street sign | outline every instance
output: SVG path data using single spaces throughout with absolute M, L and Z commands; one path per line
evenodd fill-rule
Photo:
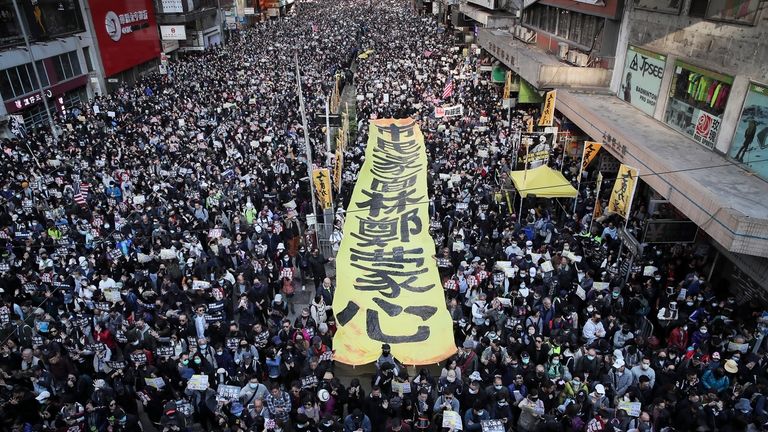
M 328 118 L 330 126 L 335 127 L 341 127 L 341 116 L 337 114 L 329 114 Z M 315 114 L 315 121 L 323 127 L 326 123 L 326 114 Z
M 622 227 L 618 231 L 618 235 L 619 239 L 623 242 L 624 246 L 628 248 L 629 252 L 634 256 L 641 256 L 643 252 L 643 247 L 639 242 L 632 234 Z

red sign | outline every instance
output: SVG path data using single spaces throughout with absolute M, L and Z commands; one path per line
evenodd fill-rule
M 151 0 L 94 0 L 90 2 L 93 19 L 93 23 L 106 76 L 111 76 L 158 57 L 160 52 L 160 40 L 152 2 Z

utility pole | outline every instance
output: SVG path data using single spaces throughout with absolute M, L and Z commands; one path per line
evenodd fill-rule
M 29 56 L 37 83 L 37 88 L 40 93 L 44 106 L 51 131 L 52 138 L 55 145 L 58 141 L 55 125 L 50 110 L 48 100 L 42 87 L 42 84 L 34 55 L 29 40 L 26 23 L 24 21 L 17 0 L 12 0 L 14 8 L 21 30 L 27 52 Z M 33 158 L 37 161 L 37 157 L 32 153 Z M 28 147 L 31 153 L 31 148 Z
M 326 152 L 329 153 L 331 152 L 331 134 L 329 117 L 330 113 L 329 107 L 330 95 L 326 96 L 325 104 L 326 126 Z
M 315 225 L 317 221 L 316 208 L 316 200 L 314 192 L 312 169 L 312 165 L 313 161 L 312 156 L 312 152 L 309 138 L 308 127 L 309 127 L 306 115 L 302 89 L 298 59 L 298 55 L 295 54 L 297 88 L 299 100 L 300 110 L 302 120 L 305 142 L 305 149 L 307 161 L 307 170 L 312 206 L 312 214 L 315 215 Z

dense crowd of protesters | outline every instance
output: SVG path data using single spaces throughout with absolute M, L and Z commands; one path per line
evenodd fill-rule
M 553 200 L 526 200 L 523 215 L 510 201 L 515 192 L 506 173 L 515 166 L 516 137 L 528 112 L 501 107 L 499 86 L 477 71 L 489 60 L 472 47 L 459 47 L 452 30 L 396 1 L 370 3 L 334 0 L 329 3 L 300 3 L 300 13 L 235 33 L 225 45 L 173 61 L 166 76 L 151 74 L 134 86 L 89 102 L 58 118 L 61 134 L 56 143 L 42 131 L 5 142 L 0 196 L 1 294 L 0 429 L 59 431 L 209 430 L 391 432 L 422 430 L 621 431 L 760 430 L 768 420 L 765 396 L 768 363 L 764 354 L 761 309 L 723 294 L 705 280 L 706 250 L 688 245 L 648 247 L 636 266 L 624 268 L 615 217 L 591 221 L 595 187 L 585 186 L 572 214 Z M 334 282 L 325 272 L 333 257 L 323 256 L 305 217 L 312 212 L 302 127 L 308 127 L 315 166 L 328 163 L 322 125 L 301 125 L 295 88 L 295 58 L 299 58 L 308 112 L 320 111 L 338 73 L 349 83 L 352 63 L 362 51 L 354 77 L 358 134 L 345 153 L 346 199 L 362 161 L 370 118 L 413 116 L 422 127 L 430 160 L 430 225 L 458 349 L 438 370 L 413 370 L 399 363 L 385 344 L 374 376 L 340 380 L 332 359 Z M 575 182 L 579 163 L 556 148 L 549 163 Z M 435 119 L 434 107 L 463 104 L 460 116 Z M 294 291 L 310 290 L 309 306 L 294 309 Z M 629 226 L 652 217 L 639 205 Z M 453 94 L 443 95 L 448 76 L 456 82 Z M 462 427 L 442 423 L 458 412 Z

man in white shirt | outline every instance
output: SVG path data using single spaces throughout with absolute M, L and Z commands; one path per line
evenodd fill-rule
M 583 330 L 583 336 L 586 341 L 587 345 L 591 345 L 596 339 L 604 337 L 606 334 L 605 330 L 601 321 L 601 317 L 598 312 L 594 312 L 592 318 L 586 321 Z
M 103 274 L 101 275 L 101 279 L 99 282 L 99 289 L 103 292 L 108 289 L 112 289 L 116 287 L 116 282 L 107 274 Z

